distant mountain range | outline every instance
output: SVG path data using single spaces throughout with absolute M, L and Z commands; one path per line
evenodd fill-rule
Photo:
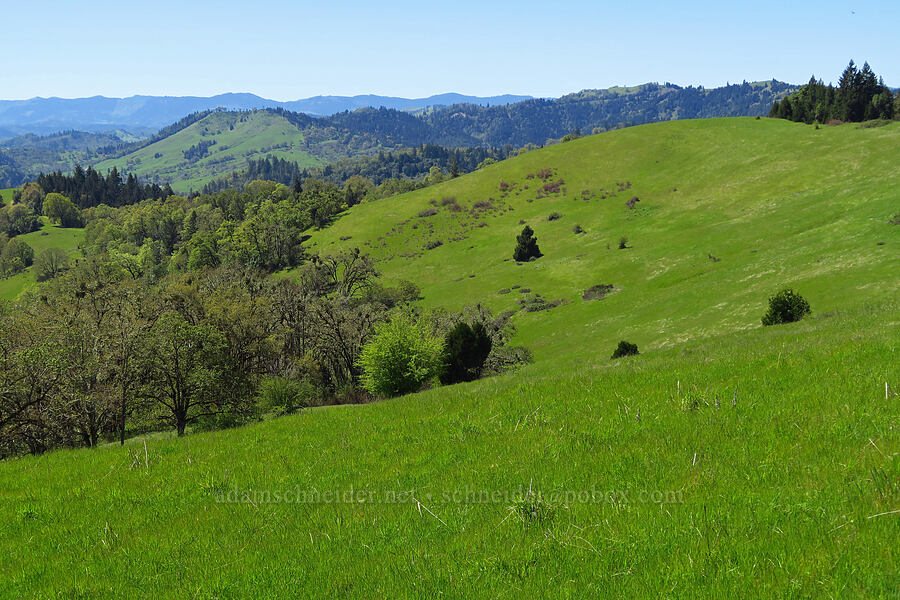
M 439 106 L 466 103 L 490 106 L 502 105 L 531 99 L 531 96 L 511 95 L 480 97 L 449 93 L 414 99 L 373 95 L 343 96 L 319 96 L 288 102 L 278 102 L 247 93 L 228 93 L 210 97 L 133 96 L 126 98 L 111 98 L 100 96 L 73 99 L 57 98 L 34 98 L 26 100 L 0 100 L 0 140 L 27 133 L 46 134 L 69 130 L 96 132 L 124 130 L 132 134 L 147 135 L 192 113 L 220 108 L 235 110 L 274 108 L 320 116 L 366 107 L 383 107 L 406 111 L 414 111 Z

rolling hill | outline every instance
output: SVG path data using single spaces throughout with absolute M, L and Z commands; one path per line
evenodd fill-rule
M 517 342 L 533 348 L 536 362 L 508 375 L 366 405 L 323 408 L 252 426 L 179 439 L 158 435 L 92 451 L 63 451 L 0 463 L 0 576 L 9 595 L 204 597 L 278 596 L 287 591 L 308 597 L 746 597 L 892 597 L 899 583 L 895 540 L 900 536 L 900 429 L 897 418 L 900 263 L 900 228 L 890 222 L 900 206 L 900 174 L 894 164 L 900 128 L 814 127 L 766 119 L 715 119 L 671 122 L 624 129 L 535 150 L 434 187 L 355 207 L 309 241 L 311 249 L 326 253 L 355 246 L 375 256 L 386 279 L 409 279 L 422 287 L 421 309 L 483 302 L 496 310 L 516 309 Z M 764 328 L 759 324 L 768 296 L 789 285 L 809 299 L 815 313 L 800 323 Z M 544 257 L 521 265 L 510 259 L 516 235 L 526 223 L 534 228 Z M 610 353 L 621 338 L 638 343 L 642 355 L 611 362 Z M 585 291 L 605 283 L 605 298 L 585 299 Z
M 542 145 L 571 133 L 583 134 L 650 122 L 705 117 L 765 115 L 774 102 L 797 88 L 788 84 L 770 80 L 709 89 L 660 84 L 583 91 L 556 99 L 525 99 L 514 97 L 473 98 L 449 94 L 424 99 L 432 104 L 373 96 L 348 98 L 320 97 L 309 100 L 313 104 L 259 102 L 256 96 L 235 94 L 221 97 L 222 104 L 214 108 L 195 99 L 172 99 L 163 113 L 179 120 L 141 141 L 125 131 L 97 134 L 70 131 L 45 137 L 23 136 L 0 144 L 0 186 L 17 186 L 43 172 L 72 169 L 74 164 L 126 168 L 161 185 L 169 183 L 177 190 L 186 192 L 230 172 L 244 168 L 250 159 L 269 157 L 288 158 L 302 167 L 431 143 L 451 148 L 472 147 L 503 148 Z M 135 116 L 154 113 L 154 102 L 128 101 L 118 108 L 114 102 L 104 109 Z M 350 109 L 319 118 L 310 117 L 304 110 L 323 111 L 335 101 Z M 59 102 L 60 118 L 79 108 Z M 26 118 L 10 108 L 9 119 Z M 382 100 L 388 108 L 369 108 Z M 207 118 L 208 122 L 190 129 L 196 121 Z
M 150 139 L 119 151 L 117 156 L 95 164 L 93 168 L 103 171 L 115 166 L 122 172 L 134 173 L 143 180 L 163 184 L 170 183 L 175 191 L 184 192 L 201 189 L 208 182 L 246 167 L 249 161 L 269 157 L 296 162 L 299 168 L 322 165 L 348 157 L 371 155 L 385 149 L 399 149 L 435 142 L 451 146 L 476 146 L 478 141 L 469 136 L 452 132 L 438 133 L 422 120 L 409 114 L 391 109 L 364 109 L 318 118 L 276 109 L 256 110 L 244 112 L 215 111 L 193 115 Z
M 466 104 L 438 107 L 412 114 L 392 109 L 362 108 L 321 118 L 277 109 L 243 112 L 197 113 L 198 121 L 185 128 L 173 126 L 150 142 L 140 144 L 94 166 L 102 171 L 114 166 L 160 184 L 170 183 L 177 191 L 197 190 L 210 181 L 232 171 L 244 168 L 249 160 L 269 156 L 296 161 L 300 168 L 388 150 L 430 144 L 452 147 L 493 147 L 539 145 L 573 132 L 586 133 L 651 122 L 713 116 L 753 116 L 767 113 L 773 102 L 795 88 L 775 81 L 708 89 L 654 84 L 605 90 L 588 90 L 553 100 L 532 100 L 501 106 Z
M 268 156 L 291 160 L 305 166 L 319 165 L 321 161 L 310 153 L 298 128 L 281 115 L 267 111 L 252 111 L 247 113 L 227 112 L 214 112 L 171 135 L 119 158 L 106 160 L 95 165 L 96 170 L 104 171 L 116 165 L 120 170 L 135 174 L 143 180 L 155 182 L 171 182 L 174 189 L 185 192 L 191 189 L 197 190 L 213 178 L 246 167 L 248 161 Z
M 396 202 L 373 203 L 356 209 L 311 239 L 315 250 L 325 253 L 356 246 L 378 258 L 385 276 L 413 279 L 424 288 L 425 304 L 458 306 L 477 298 L 497 310 L 518 308 L 523 287 L 564 304 L 549 311 L 524 314 L 520 320 L 521 336 L 544 358 L 579 360 L 577 349 L 622 336 L 648 348 L 673 347 L 690 339 L 757 327 L 762 300 L 785 284 L 804 289 L 814 306 L 881 299 L 896 293 L 898 278 L 886 276 L 888 266 L 900 267 L 899 229 L 888 224 L 900 198 L 885 185 L 899 175 L 888 158 L 898 143 L 899 124 L 873 129 L 797 127 L 778 120 L 730 119 L 685 121 L 630 128 L 607 135 L 592 136 L 519 156 L 434 188 L 419 190 Z M 521 266 L 510 259 L 522 221 L 534 228 L 545 258 Z M 617 291 L 599 303 L 581 301 L 582 292 L 597 284 L 612 284 Z M 443 198 L 456 198 L 463 211 L 449 210 Z M 417 216 L 433 206 L 440 208 L 434 216 Z M 627 250 L 618 250 L 620 238 L 627 237 Z M 578 323 L 586 326 L 560 328 L 559 323 Z M 430 241 L 443 244 L 431 250 L 423 249 Z M 633 197 L 640 198 L 630 210 L 625 203 Z M 578 224 L 586 233 L 572 233 Z M 563 216 L 549 222 L 552 212 Z

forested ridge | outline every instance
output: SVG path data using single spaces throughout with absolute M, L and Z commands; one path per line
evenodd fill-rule
M 719 88 L 681 87 L 671 84 L 648 84 L 632 88 L 614 88 L 606 90 L 588 90 L 564 96 L 556 100 L 531 100 L 505 106 L 485 107 L 466 105 L 439 108 L 425 114 L 421 117 L 438 131 L 460 136 L 470 136 L 487 146 L 542 144 L 548 139 L 559 138 L 569 133 L 578 132 L 585 134 L 652 122 L 679 119 L 764 115 L 774 101 L 797 87 L 774 80 L 770 82 L 734 84 Z

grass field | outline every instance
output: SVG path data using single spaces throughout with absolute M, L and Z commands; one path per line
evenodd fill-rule
M 900 175 L 893 160 L 900 142 L 899 125 L 863 130 L 847 126 L 819 129 L 771 120 L 734 119 L 667 123 L 622 130 L 535 151 L 434 188 L 355 208 L 311 240 L 322 252 L 355 245 L 375 254 L 387 279 L 408 278 L 423 287 L 423 308 L 483 301 L 496 309 L 515 308 L 523 287 L 564 303 L 550 310 L 517 314 L 517 341 L 534 349 L 536 362 L 508 375 L 361 406 L 328 407 L 242 428 L 176 439 L 165 433 L 91 451 L 64 451 L 0 463 L 0 595 L 17 596 L 223 598 L 262 597 L 695 597 L 888 598 L 900 595 L 900 421 L 900 355 L 900 228 L 888 222 L 900 209 Z M 810 300 L 815 314 L 801 323 L 763 328 L 759 324 L 768 295 L 789 284 Z M 522 265 L 507 261 L 522 219 L 535 228 L 544 258 Z M 616 341 L 638 342 L 643 355 L 610 362 Z M 582 301 L 582 291 L 601 282 L 616 286 L 603 300 Z M 546 181 L 526 175 L 552 169 Z
M 45 225 L 39 230 L 18 237 L 34 249 L 35 255 L 48 248 L 58 248 L 67 252 L 70 256 L 78 253 L 78 246 L 83 236 L 84 229 L 74 228 L 64 228 L 50 224 L 49 219 L 43 218 Z M 35 284 L 35 279 L 32 267 L 29 267 L 24 271 L 6 279 L 0 279 L 0 300 L 14 300 L 26 290 Z
M 8 189 L 0 189 L 0 199 L 4 204 L 8 204 L 12 202 L 15 188 L 10 188 Z
M 170 183 L 175 191 L 182 192 L 201 189 L 203 185 L 220 176 L 245 167 L 249 161 L 271 156 L 297 162 L 302 166 L 318 165 L 320 161 L 304 150 L 302 133 L 283 117 L 264 111 L 252 111 L 245 113 L 213 113 L 175 134 L 121 158 L 106 160 L 94 166 L 103 173 L 114 166 L 134 174 L 143 180 Z M 204 141 L 211 141 L 214 137 L 216 142 L 204 157 L 194 161 L 187 160 L 183 152 Z

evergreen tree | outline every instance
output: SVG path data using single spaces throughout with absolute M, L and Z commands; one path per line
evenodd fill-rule
M 457 159 L 455 155 L 451 157 L 450 164 L 450 174 L 451 178 L 455 178 L 460 175 L 460 171 Z
M 478 322 L 471 326 L 464 322 L 460 322 L 446 335 L 444 347 L 444 370 L 440 377 L 441 383 L 447 385 L 467 381 L 472 381 L 479 378 L 485 362 L 492 349 L 492 341 L 483 324 Z
M 517 238 L 517 245 L 513 254 L 513 259 L 519 262 L 526 262 L 541 257 L 542 254 L 537 243 L 537 239 L 534 235 L 534 231 L 527 224 Z

